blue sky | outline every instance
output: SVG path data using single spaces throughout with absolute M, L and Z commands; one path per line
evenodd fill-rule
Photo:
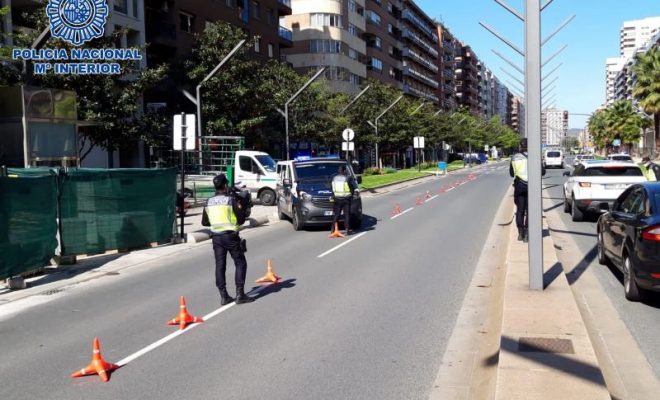
M 591 113 L 605 100 L 605 58 L 619 56 L 619 29 L 624 21 L 660 15 L 660 0 L 555 0 L 543 13 L 542 30 L 543 36 L 551 32 L 568 17 L 575 14 L 576 18 L 560 33 L 544 46 L 543 54 L 548 57 L 567 43 L 568 48 L 545 68 L 547 73 L 560 63 L 564 64 L 552 75 L 559 77 L 553 92 L 557 94 L 556 107 L 575 113 Z M 485 22 L 523 49 L 523 24 L 493 0 L 416 0 L 417 4 L 431 17 L 443 22 L 460 40 L 471 46 L 481 60 L 508 86 L 507 80 L 513 81 L 499 68 L 503 67 L 512 73 L 518 73 L 490 50 L 495 49 L 510 59 L 522 65 L 524 59 L 479 25 L 479 21 Z M 584 128 L 586 117 L 572 116 L 569 121 L 570 128 Z M 522 12 L 525 0 L 505 0 L 506 3 Z

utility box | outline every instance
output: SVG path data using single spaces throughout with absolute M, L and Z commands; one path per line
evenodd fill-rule
M 75 167 L 79 166 L 76 92 L 70 91 L 23 86 L 0 87 L 0 165 L 23 168 L 42 166 L 52 166 Z

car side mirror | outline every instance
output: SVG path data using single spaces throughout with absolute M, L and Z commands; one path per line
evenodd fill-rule
M 563 171 L 563 176 L 567 176 L 566 177 L 570 176 L 570 172 L 569 171 L 565 171 L 564 173 Z
M 283 180 L 283 186 L 288 188 L 292 187 L 292 183 L 291 179 L 286 178 L 286 179 Z
M 357 176 L 356 180 L 358 184 L 362 184 L 362 176 Z
M 608 203 L 606 202 L 601 202 L 599 205 L 599 209 L 600 213 L 605 213 L 610 211 L 610 208 Z

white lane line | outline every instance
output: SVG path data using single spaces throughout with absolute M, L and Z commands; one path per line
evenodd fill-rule
M 435 199 L 435 198 L 439 197 L 439 195 L 435 195 L 425 200 L 425 202 L 428 202 Z
M 412 208 L 409 208 L 396 215 L 392 216 L 391 219 L 392 220 L 399 217 L 400 216 L 408 212 L 413 210 L 414 208 L 410 207 Z
M 455 189 L 455 187 L 451 187 L 447 189 L 446 192 L 449 192 Z
M 321 258 L 348 244 L 349 243 L 361 237 L 367 233 L 368 232 L 362 232 L 354 237 L 336 246 L 322 254 L 318 256 L 317 257 L 317 258 Z
M 159 347 L 177 337 L 194 329 L 203 323 L 194 323 L 189 325 L 183 330 L 178 330 L 147 346 L 124 358 L 116 363 L 119 367 L 123 366 L 145 354 Z M 205 322 L 236 305 L 234 302 L 221 307 L 202 317 Z M 266 285 L 257 288 L 249 292 L 248 295 L 254 295 L 270 285 Z

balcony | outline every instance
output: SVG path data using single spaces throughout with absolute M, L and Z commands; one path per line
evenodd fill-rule
M 439 40 L 437 35 L 432 28 L 431 28 L 426 24 L 412 12 L 406 8 L 402 14 L 403 19 L 410 22 L 421 31 L 424 33 L 432 40 L 437 44 Z
M 433 103 L 437 103 L 439 102 L 439 98 L 433 94 L 431 93 L 427 93 L 421 90 L 415 88 L 409 85 L 404 85 L 403 89 L 404 93 L 408 94 L 429 100 L 435 102 Z
M 284 27 L 280 26 L 279 27 L 279 32 L 278 30 L 279 37 L 284 43 L 285 44 L 293 46 L 292 31 Z
M 293 15 L 292 14 L 291 0 L 278 0 L 278 10 L 279 16 Z
M 403 50 L 402 56 L 409 58 L 422 65 L 434 73 L 438 73 L 439 69 L 437 65 L 434 64 L 413 50 L 407 48 Z
M 403 75 L 411 77 L 426 85 L 430 86 L 436 89 L 439 87 L 439 83 L 436 81 L 413 69 L 409 67 L 403 67 Z
M 418 46 L 420 47 L 437 59 L 439 55 L 439 52 L 433 46 L 429 44 L 416 34 L 408 29 L 403 29 L 403 37 L 410 40 Z

